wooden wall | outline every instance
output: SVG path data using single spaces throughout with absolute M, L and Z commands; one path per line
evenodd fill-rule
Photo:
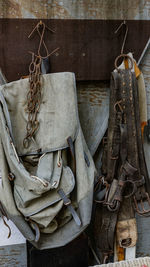
M 48 19 L 52 18 L 57 19 L 110 19 L 108 20 L 115 19 L 126 19 L 149 20 L 150 13 L 150 4 L 149 0 L 133 0 L 135 1 L 127 0 L 31 0 L 0 0 L 0 18 L 42 18 Z
M 127 0 L 31 0 L 0 0 L 0 18 L 9 18 L 11 19 L 16 18 L 23 19 L 21 18 L 54 19 L 97 19 L 112 20 L 110 19 L 119 20 L 150 20 L 150 0 L 133 0 L 135 1 Z M 77 82 L 78 95 L 79 111 L 81 123 L 86 140 L 90 147 L 94 151 L 92 143 L 94 143 L 93 130 L 98 131 L 99 129 L 99 125 L 105 116 L 105 112 L 107 112 L 108 108 L 109 83 L 104 81 L 92 81 L 88 82 Z M 150 220 L 149 218 L 138 218 L 139 232 L 139 240 L 137 246 L 137 256 L 150 256 L 150 227 L 148 227 Z M 150 118 L 150 47 L 149 47 L 140 65 L 144 75 L 147 93 L 148 111 L 148 118 Z M 106 58 L 107 56 L 107 50 L 106 52 Z

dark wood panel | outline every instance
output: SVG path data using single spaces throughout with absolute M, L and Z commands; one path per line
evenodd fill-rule
M 75 72 L 77 80 L 106 80 L 110 78 L 110 73 L 113 69 L 114 64 L 114 60 L 120 53 L 125 30 L 123 27 L 117 34 L 114 33 L 116 29 L 122 21 L 118 20 L 57 20 L 43 20 L 48 26 L 54 29 L 57 33 L 51 33 L 46 30 L 45 41 L 50 52 L 57 47 L 61 47 L 58 52 L 51 56 L 50 60 L 51 64 L 51 72 L 71 71 Z M 37 51 L 39 39 L 38 35 L 34 34 L 30 41 L 28 35 L 39 20 L 35 19 L 0 19 L 0 66 L 9 82 L 10 81 L 18 79 L 22 76 L 28 74 L 28 66 L 31 60 L 31 56 L 27 51 Z M 127 20 L 127 22 L 129 29 L 124 52 L 134 52 L 135 59 L 138 60 L 147 42 L 150 35 L 150 21 Z
M 28 267 L 80 267 L 87 267 L 88 265 L 88 241 L 87 237 L 83 234 L 80 235 L 80 236 L 65 246 L 52 249 L 40 250 L 39 250 L 35 248 L 28 242 Z

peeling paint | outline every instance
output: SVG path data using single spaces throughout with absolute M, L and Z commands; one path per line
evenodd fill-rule
M 104 135 L 105 130 L 105 124 L 107 120 L 108 113 L 109 107 L 109 84 L 104 82 L 99 82 L 83 83 L 78 82 L 77 87 L 78 104 L 79 116 L 81 124 L 85 139 L 90 150 L 92 154 L 94 154 L 99 144 L 100 137 Z
M 79 98 L 79 103 L 82 104 L 86 101 L 84 100 L 88 101 L 90 106 L 94 106 L 96 105 L 100 106 L 101 105 L 103 100 L 108 97 L 108 92 L 107 94 L 106 88 L 95 88 L 87 89 L 86 87 L 86 90 L 81 90 L 83 89 L 78 90 Z
M 20 18 L 22 16 L 20 6 L 17 2 L 9 0 L 0 0 L 0 18 Z
M 12 246 L 4 246 L 4 248 L 0 250 L 0 266 L 3 267 L 27 267 L 27 255 L 26 248 L 25 244 L 21 244 L 17 245 L 13 245 L 13 249 L 12 250 Z
M 133 0 L 135 1 L 127 0 L 85 0 L 31 0 L 21 0 L 23 1 L 15 0 L 0 0 L 0 18 L 27 18 L 60 19 L 139 19 L 150 20 L 150 0 Z

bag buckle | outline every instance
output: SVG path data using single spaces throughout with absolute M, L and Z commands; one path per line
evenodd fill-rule
M 71 204 L 71 200 L 67 198 L 67 201 L 64 201 L 64 205 L 67 206 L 69 206 Z
M 134 207 L 135 211 L 139 214 L 138 215 L 147 217 L 150 216 L 150 208 L 149 208 L 145 208 L 144 206 L 144 202 L 142 198 L 141 197 L 140 203 L 138 203 L 135 196 L 133 197 L 134 203 Z M 146 191 L 145 194 L 146 200 L 149 206 L 150 207 L 150 198 L 148 193 Z

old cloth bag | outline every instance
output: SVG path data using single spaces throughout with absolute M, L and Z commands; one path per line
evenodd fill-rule
M 41 76 L 42 90 L 40 110 L 38 114 L 39 128 L 27 149 L 23 145 L 23 140 L 26 134 L 26 128 L 28 116 L 26 99 L 29 86 L 29 78 L 12 82 L 4 85 L 0 87 L 0 156 L 0 166 L 2 174 L 2 181 L 0 189 L 1 213 L 8 216 L 16 225 L 25 237 L 35 246 L 40 249 L 52 248 L 65 245 L 76 237 L 86 228 L 90 221 L 91 215 L 93 192 L 93 185 L 95 170 L 94 164 L 84 139 L 80 125 L 78 114 L 76 94 L 75 77 L 73 73 L 67 72 L 62 73 L 46 74 Z

